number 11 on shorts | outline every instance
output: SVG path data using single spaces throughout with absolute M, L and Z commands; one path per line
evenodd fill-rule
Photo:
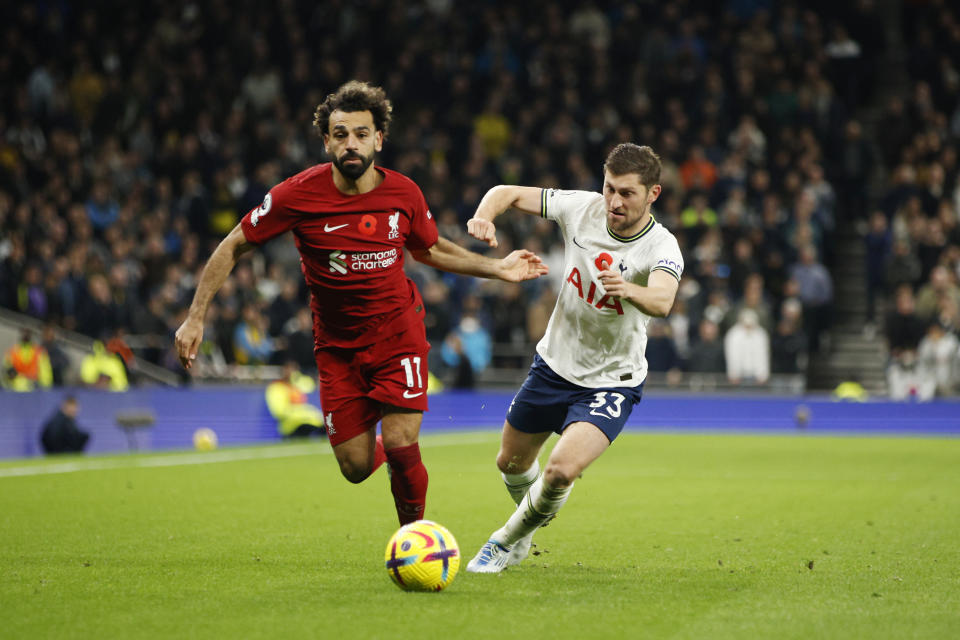
M 405 371 L 407 387 L 414 388 L 422 388 L 423 384 L 420 367 L 421 363 L 421 358 L 418 356 L 412 358 L 406 357 L 401 360 L 401 364 Z M 414 385 L 414 374 L 416 378 L 416 385 Z

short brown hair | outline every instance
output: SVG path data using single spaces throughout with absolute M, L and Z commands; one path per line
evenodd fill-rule
M 640 183 L 648 188 L 659 183 L 661 171 L 661 159 L 649 146 L 641 146 L 631 143 L 621 143 L 610 152 L 604 163 L 604 170 L 615 176 L 620 176 L 632 173 L 638 174 Z
M 321 136 L 328 133 L 329 119 L 332 112 L 338 110 L 346 112 L 370 111 L 373 117 L 375 128 L 386 136 L 391 119 L 392 106 L 383 89 L 364 82 L 354 80 L 348 82 L 329 95 L 317 108 L 315 112 L 314 125 L 318 130 Z

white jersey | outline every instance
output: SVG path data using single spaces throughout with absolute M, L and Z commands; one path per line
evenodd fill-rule
M 537 351 L 551 369 L 568 381 L 584 387 L 635 387 L 645 380 L 647 372 L 645 353 L 647 338 L 646 326 L 650 318 L 630 302 L 606 295 L 598 277 L 603 261 L 621 272 L 626 281 L 645 286 L 652 271 L 663 270 L 680 280 L 683 270 L 683 260 L 676 237 L 651 217 L 647 225 L 631 238 L 618 236 L 606 227 L 606 202 L 601 193 L 544 189 L 541 196 L 541 215 L 559 223 L 565 242 L 563 282 L 545 334 L 537 346 Z

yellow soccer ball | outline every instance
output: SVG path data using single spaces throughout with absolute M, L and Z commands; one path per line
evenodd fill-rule
M 444 527 L 432 521 L 426 520 L 419 520 L 403 526 L 390 538 L 385 553 L 385 567 L 394 583 L 402 589 L 410 591 L 441 591 L 454 580 L 460 565 L 460 557 L 459 548 L 453 535 Z
M 196 430 L 193 435 L 193 443 L 195 448 L 199 451 L 210 451 L 216 449 L 218 444 L 218 439 L 216 434 L 212 429 L 204 427 Z

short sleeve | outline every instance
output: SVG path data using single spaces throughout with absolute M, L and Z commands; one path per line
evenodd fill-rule
M 288 180 L 273 187 L 265 197 L 261 205 L 248 212 L 241 220 L 241 227 L 246 240 L 251 243 L 259 245 L 293 228 L 299 219 L 288 206 L 292 186 Z
M 543 189 L 541 193 L 541 207 L 540 216 L 561 223 L 567 220 L 572 214 L 583 211 L 597 200 L 602 199 L 602 195 L 594 192 L 573 190 Z
M 666 272 L 675 277 L 678 281 L 681 279 L 684 267 L 683 258 L 676 239 L 673 235 L 669 235 L 658 247 L 653 257 L 653 265 L 650 272 L 661 270 Z
M 439 235 L 436 223 L 428 207 L 422 192 L 415 185 L 411 185 L 413 203 L 411 210 L 410 231 L 405 242 L 406 247 L 413 250 L 427 249 L 432 246 L 438 241 Z

